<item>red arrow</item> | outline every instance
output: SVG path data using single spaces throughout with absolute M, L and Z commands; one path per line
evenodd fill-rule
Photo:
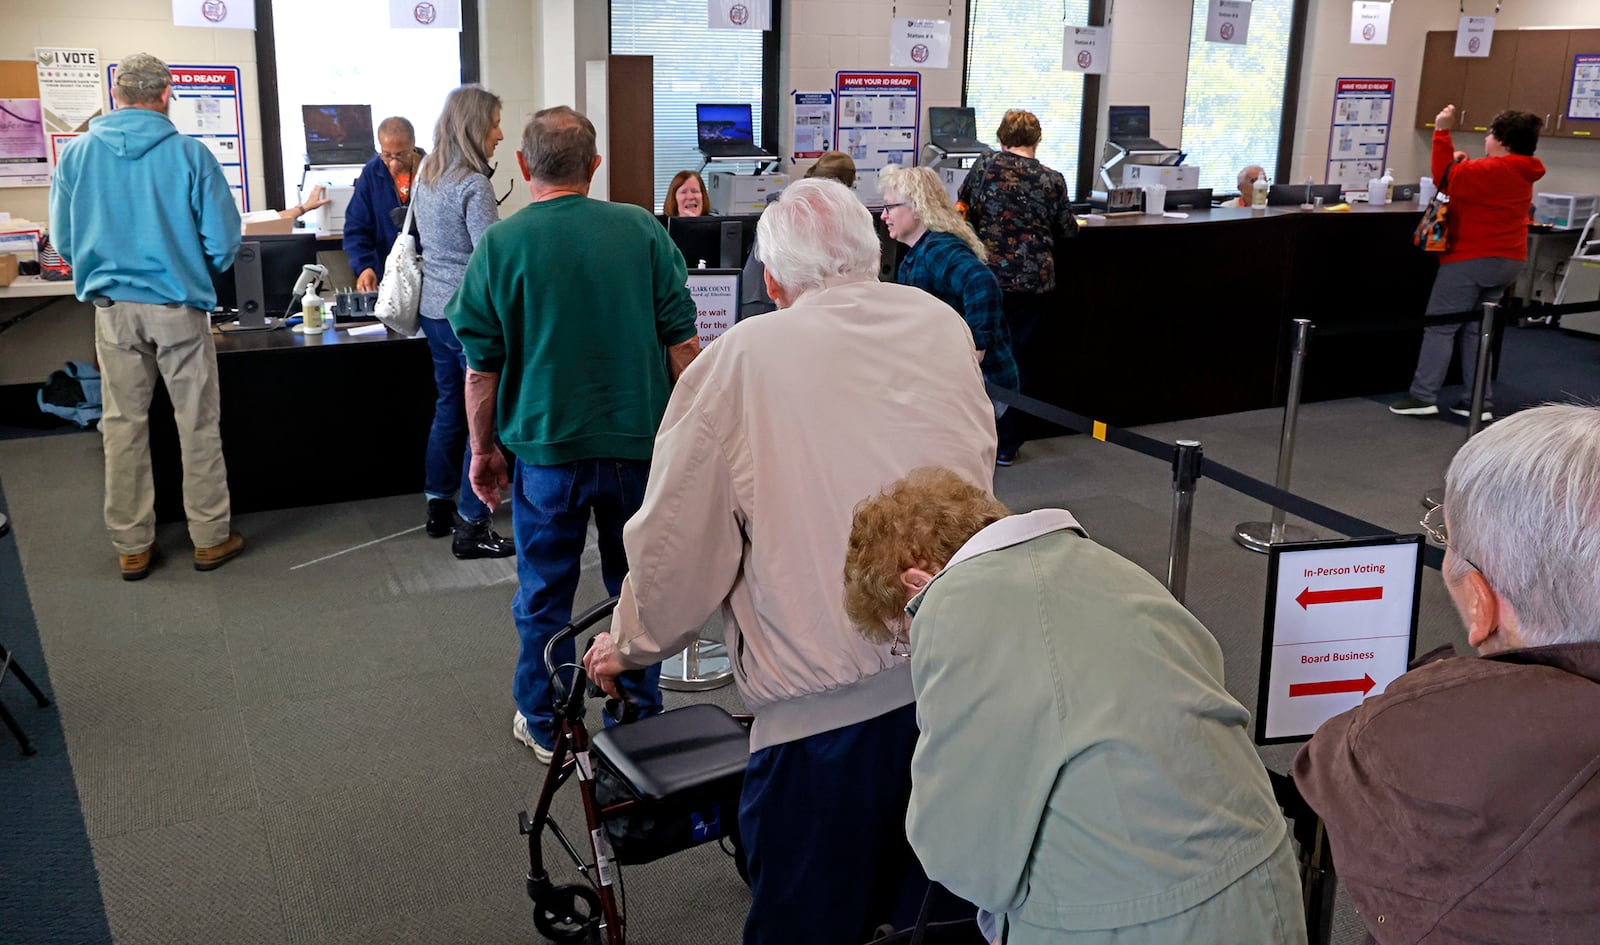
M 1364 674 L 1363 678 L 1294 684 L 1289 687 L 1289 697 L 1358 692 L 1364 695 L 1370 692 L 1376 684 L 1369 674 Z
M 1312 592 L 1307 586 L 1294 600 L 1304 609 L 1313 604 L 1325 604 L 1373 600 L 1382 600 L 1384 589 L 1380 586 L 1335 589 Z

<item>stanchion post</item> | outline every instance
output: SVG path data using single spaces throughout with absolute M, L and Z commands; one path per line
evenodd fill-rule
M 1173 510 L 1169 540 L 1169 555 L 1167 581 L 1168 589 L 1181 604 L 1185 600 L 1194 496 L 1200 475 L 1202 451 L 1200 442 L 1195 440 L 1177 440 L 1173 461 Z
M 1495 302 L 1486 302 L 1483 307 L 1476 367 L 1470 401 L 1468 424 L 1468 438 L 1477 434 L 1481 428 L 1487 389 L 1492 340 L 1499 313 L 1499 304 Z
M 1313 325 L 1309 319 L 1293 319 L 1294 333 L 1288 391 L 1282 427 L 1275 484 L 1278 489 L 1287 491 L 1290 485 L 1297 418 L 1303 386 L 1303 370 Z M 1292 541 L 1310 541 L 1317 537 L 1311 530 L 1285 524 L 1285 510 L 1273 506 L 1270 522 L 1247 522 L 1237 525 L 1235 533 L 1236 542 L 1249 550 L 1266 553 L 1272 545 Z

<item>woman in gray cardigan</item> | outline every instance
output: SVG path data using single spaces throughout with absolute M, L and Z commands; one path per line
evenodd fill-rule
M 412 192 L 417 233 L 426 249 L 422 264 L 421 323 L 431 351 L 438 397 L 426 452 L 425 488 L 428 504 L 426 531 L 432 538 L 453 534 L 452 551 L 457 558 L 509 557 L 515 554 L 514 542 L 495 533 L 490 526 L 490 511 L 469 486 L 470 455 L 464 395 L 466 364 L 461 345 L 443 313 L 461 281 L 473 249 L 485 230 L 499 218 L 490 178 L 489 156 L 504 136 L 500 129 L 501 99 L 478 85 L 464 85 L 449 93 L 434 132 L 434 149 L 420 165 Z

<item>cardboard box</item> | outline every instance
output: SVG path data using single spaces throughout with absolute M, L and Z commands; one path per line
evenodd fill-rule
M 18 277 L 19 273 L 19 261 L 17 255 L 6 254 L 0 256 L 0 287 L 10 286 Z
M 275 211 L 257 211 L 245 216 L 242 232 L 244 236 L 275 235 L 287 235 L 294 231 L 295 218 L 283 218 Z

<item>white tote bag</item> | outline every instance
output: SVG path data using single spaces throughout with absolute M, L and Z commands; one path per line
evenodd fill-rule
M 419 329 L 420 294 L 422 277 L 421 260 L 414 237 L 411 232 L 414 210 L 414 200 L 408 207 L 402 227 L 386 259 L 384 274 L 380 283 L 375 310 L 378 319 L 391 330 L 407 337 L 415 335 Z

